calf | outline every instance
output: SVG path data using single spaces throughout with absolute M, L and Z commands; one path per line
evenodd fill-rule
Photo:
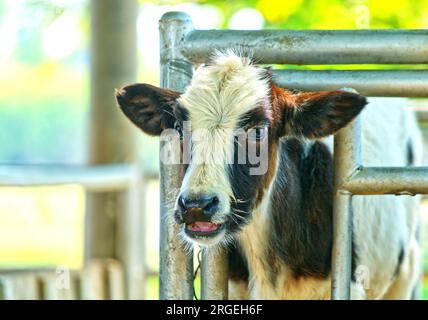
M 181 165 L 182 183 L 171 222 L 181 224 L 183 238 L 204 248 L 221 245 L 228 247 L 230 270 L 230 298 L 282 299 L 330 299 L 330 279 L 331 271 L 333 174 L 331 141 L 327 138 L 351 122 L 365 107 L 367 100 L 359 94 L 343 91 L 319 92 L 293 92 L 282 89 L 273 84 L 269 70 L 254 65 L 250 58 L 229 51 L 215 54 L 210 63 L 198 68 L 184 94 L 144 84 L 134 84 L 118 90 L 117 97 L 120 108 L 129 119 L 147 134 L 158 135 L 169 129 L 175 130 L 185 159 Z M 414 198 L 390 196 L 353 197 L 354 222 L 351 295 L 353 299 L 398 298 L 409 298 L 417 280 L 419 261 L 419 248 L 416 240 L 417 218 Z M 365 165 L 404 166 L 414 164 L 419 156 L 419 134 L 413 114 L 395 100 L 386 99 L 379 105 L 366 107 L 362 115 L 362 155 Z

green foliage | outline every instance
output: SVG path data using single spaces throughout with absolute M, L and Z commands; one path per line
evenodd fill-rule
M 224 15 L 224 27 L 226 27 L 229 19 L 238 10 L 246 7 L 255 8 L 261 12 L 266 20 L 266 27 L 271 28 L 312 29 L 330 29 L 355 28 L 362 14 L 369 13 L 370 28 L 426 28 L 428 24 L 428 0 L 418 0 L 414 1 L 406 0 L 333 0 L 243 0 L 226 1 L 220 0 L 198 0 L 192 2 L 204 5 L 212 5 L 218 8 Z M 140 4 L 148 2 L 164 5 L 170 5 L 190 2 L 181 0 L 154 0 L 150 1 L 140 0 Z

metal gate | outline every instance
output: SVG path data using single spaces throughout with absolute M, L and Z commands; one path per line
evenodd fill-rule
M 308 65 L 337 64 L 428 64 L 428 30 L 273 30 L 251 31 L 223 30 L 194 30 L 189 16 L 180 12 L 168 12 L 160 19 L 161 53 L 161 86 L 182 92 L 191 79 L 194 64 L 201 63 L 216 49 L 225 49 L 238 46 L 250 49 L 259 58 L 261 64 L 304 64 Z M 334 201 L 333 216 L 334 230 L 332 272 L 332 299 L 350 299 L 352 228 L 352 215 L 350 204 L 352 195 L 387 194 L 405 195 L 428 194 L 428 167 L 407 168 L 363 167 L 360 160 L 360 132 L 358 119 L 335 135 L 334 174 Z M 331 90 L 343 87 L 350 87 L 367 96 L 428 97 L 428 70 L 336 70 L 332 71 L 292 70 L 273 70 L 277 85 L 304 90 Z M 185 252 L 177 235 L 178 227 L 163 223 L 171 211 L 180 184 L 177 166 L 161 164 L 160 299 L 193 299 L 193 256 Z M 202 287 L 202 299 L 227 299 L 227 264 L 225 252 L 209 252 L 202 257 L 201 269 Z

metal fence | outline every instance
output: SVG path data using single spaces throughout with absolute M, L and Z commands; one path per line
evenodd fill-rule
M 194 65 L 205 61 L 215 49 L 225 49 L 237 46 L 251 50 L 262 64 L 428 64 L 428 30 L 274 30 L 252 31 L 222 30 L 194 30 L 189 16 L 180 12 L 168 12 L 160 19 L 161 53 L 161 86 L 175 90 L 182 91 L 190 81 Z M 360 158 L 360 138 L 359 119 L 335 135 L 334 174 L 334 204 L 333 215 L 334 231 L 332 271 L 332 299 L 350 299 L 352 227 L 351 195 L 386 194 L 411 194 L 428 193 L 428 168 L 377 168 L 363 167 Z M 323 90 L 351 87 L 368 96 L 387 96 L 428 97 L 428 70 L 338 70 L 328 71 L 274 70 L 275 79 L 280 86 L 304 90 Z M 178 239 L 178 228 L 161 222 L 160 272 L 160 299 L 193 299 L 193 257 L 185 252 Z M 227 259 L 224 251 L 204 255 L 201 262 L 202 299 L 227 299 Z M 180 184 L 177 166 L 161 164 L 161 221 L 170 214 Z

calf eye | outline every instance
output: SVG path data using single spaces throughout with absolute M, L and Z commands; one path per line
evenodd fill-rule
M 256 141 L 258 142 L 264 140 L 267 134 L 268 129 L 266 128 L 268 127 L 256 127 L 248 130 L 248 140 L 252 141 Z
M 180 136 L 180 140 L 183 140 L 183 133 L 182 128 L 178 122 L 176 121 L 174 125 L 174 129 L 178 132 Z

